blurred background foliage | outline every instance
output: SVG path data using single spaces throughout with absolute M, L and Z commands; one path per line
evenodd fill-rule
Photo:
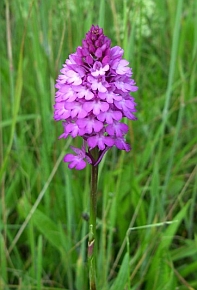
M 133 76 L 139 88 L 138 92 L 134 94 L 137 104 L 137 122 L 128 122 L 130 129 L 127 138 L 132 145 L 132 151 L 128 153 L 118 151 L 114 148 L 108 153 L 100 165 L 98 201 L 98 289 L 106 290 L 139 289 L 156 290 L 173 289 L 197 289 L 197 254 L 196 223 L 197 210 L 196 206 L 197 186 L 197 118 L 197 1 L 187 0 L 103 0 L 97 1 L 55 0 L 1 0 L 0 5 L 0 142 L 0 182 L 1 186 L 0 217 L 0 289 L 67 289 L 71 290 L 88 289 L 86 254 L 88 224 L 86 220 L 89 210 L 89 188 L 90 170 L 88 166 L 83 172 L 70 171 L 62 161 L 64 154 L 69 151 L 69 144 L 78 144 L 81 140 L 58 140 L 58 136 L 62 133 L 62 125 L 53 121 L 54 84 L 62 65 L 68 57 L 79 46 L 92 24 L 99 24 L 104 30 L 105 35 L 111 38 L 113 46 L 118 45 L 124 48 L 124 57 L 129 61 L 133 71 Z

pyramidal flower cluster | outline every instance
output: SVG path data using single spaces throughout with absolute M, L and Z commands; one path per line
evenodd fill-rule
M 107 150 L 114 146 L 121 150 L 130 151 L 130 145 L 125 142 L 125 135 L 128 131 L 128 126 L 121 119 L 125 117 L 132 120 L 136 119 L 134 113 L 136 112 L 134 99 L 130 94 L 138 89 L 133 79 L 131 78 L 132 74 L 131 68 L 128 67 L 129 62 L 122 58 L 124 52 L 122 48 L 118 46 L 111 47 L 111 41 L 103 33 L 103 29 L 93 25 L 82 42 L 82 46 L 78 47 L 75 53 L 71 54 L 61 69 L 55 86 L 57 90 L 55 95 L 54 118 L 56 121 L 63 120 L 64 133 L 58 138 L 66 138 L 70 136 L 73 138 L 79 136 L 83 138 L 83 144 L 82 149 L 71 147 L 75 154 L 66 154 L 64 161 L 69 163 L 68 167 L 80 170 L 86 167 L 86 161 L 94 166 L 98 164 Z M 94 148 L 99 152 L 96 160 L 91 153 Z

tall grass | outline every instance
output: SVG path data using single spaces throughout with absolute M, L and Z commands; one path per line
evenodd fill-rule
M 0 2 L 0 52 L 0 182 L 1 186 L 0 217 L 0 289 L 46 289 L 53 290 L 64 289 L 75 290 L 88 289 L 87 262 L 87 243 L 88 225 L 86 218 L 89 211 L 89 191 L 90 167 L 81 172 L 69 170 L 62 160 L 71 143 L 77 144 L 81 140 L 57 140 L 62 131 L 62 125 L 53 121 L 54 83 L 63 62 L 79 45 L 92 24 L 98 24 L 102 26 L 106 35 L 112 39 L 112 44 L 122 46 L 133 70 L 139 90 L 135 95 L 138 112 L 138 121 L 129 123 L 128 141 L 133 145 L 130 153 L 120 152 L 113 148 L 106 156 L 100 165 L 97 228 L 98 241 L 97 257 L 98 289 L 106 290 L 139 289 L 156 290 L 173 289 L 197 289 L 197 238 L 196 234 L 197 166 L 197 84 L 197 2 L 192 0 L 156 1 L 147 0 L 71 1 L 6 0 Z

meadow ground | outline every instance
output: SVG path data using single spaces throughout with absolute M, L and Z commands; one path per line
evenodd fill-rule
M 114 148 L 107 153 L 99 168 L 97 232 L 97 265 L 98 289 L 108 290 L 174 290 L 197 289 L 197 209 L 196 205 L 197 193 L 197 23 L 197 1 L 187 0 L 107 0 L 61 1 L 45 0 L 12 0 L 0 1 L 0 170 L 0 289 L 33 290 L 57 290 L 61 289 L 76 290 L 88 289 L 87 268 L 87 245 L 88 223 L 85 218 L 89 212 L 90 166 L 81 171 L 69 170 L 62 160 L 66 152 L 70 152 L 69 144 L 78 145 L 81 140 L 57 139 L 62 132 L 62 124 L 53 121 L 54 84 L 62 65 L 70 53 L 74 53 L 92 24 L 97 24 L 104 28 L 104 32 L 112 41 L 112 46 L 119 45 L 124 48 L 124 58 L 130 62 L 139 90 L 134 94 L 137 104 L 137 121 L 128 123 L 130 128 L 126 139 L 132 146 L 131 152 L 121 152 Z

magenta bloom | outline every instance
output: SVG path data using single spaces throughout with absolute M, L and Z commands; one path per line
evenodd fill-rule
M 56 121 L 63 120 L 64 133 L 59 138 L 66 138 L 70 136 L 73 138 L 79 136 L 83 138 L 84 142 L 82 149 L 71 147 L 76 154 L 68 154 L 64 157 L 64 161 L 69 163 L 68 167 L 80 170 L 86 167 L 86 162 L 96 165 L 100 162 L 103 156 L 108 149 L 114 146 L 121 150 L 130 151 L 130 145 L 125 142 L 125 135 L 128 131 L 128 126 L 122 122 L 122 118 L 125 117 L 132 120 L 136 120 L 134 113 L 136 112 L 134 99 L 129 92 L 134 92 L 138 89 L 133 79 L 131 79 L 132 73 L 131 68 L 128 67 L 129 62 L 122 58 L 124 52 L 123 49 L 117 46 L 111 47 L 111 41 L 103 33 L 103 29 L 93 25 L 82 42 L 82 46 L 78 47 L 75 53 L 71 54 L 64 64 L 55 86 L 57 90 L 55 98 L 54 113 L 54 118 Z M 99 156 L 97 160 L 92 157 L 91 152 L 92 148 L 97 148 L 99 152 Z
M 76 155 L 72 154 L 66 154 L 65 158 L 64 156 L 64 161 L 69 163 L 68 167 L 71 168 L 69 169 L 76 168 L 78 170 L 84 169 L 86 166 L 86 162 L 84 161 L 85 157 L 89 163 L 92 163 L 90 158 L 87 156 L 86 158 L 86 154 L 85 149 L 83 146 L 82 149 L 76 148 L 72 146 L 71 145 L 72 150 L 76 153 Z

